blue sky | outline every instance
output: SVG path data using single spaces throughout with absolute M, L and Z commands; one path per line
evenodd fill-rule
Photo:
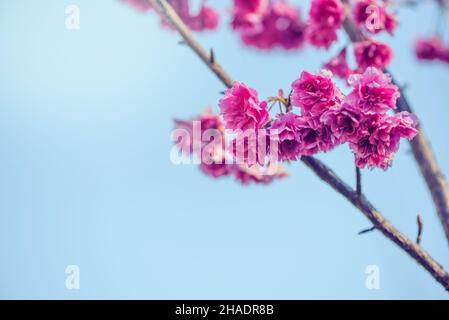
M 447 294 L 421 267 L 377 231 L 359 237 L 358 231 L 371 226 L 369 221 L 299 162 L 289 166 L 290 177 L 269 186 L 242 187 L 230 179 L 214 180 L 202 175 L 195 166 L 175 166 L 170 161 L 172 118 L 196 116 L 207 104 L 215 108 L 223 86 L 186 47 L 177 44 L 179 36 L 162 28 L 153 14 L 140 14 L 115 0 L 2 0 L 0 4 L 0 259 L 0 298 L 75 299 L 85 298 L 166 299 L 347 299 L 447 299 Z M 416 34 L 430 32 L 436 12 L 427 3 L 416 10 L 403 9 L 399 16 L 401 24 L 395 37 L 380 37 L 394 47 L 395 55 L 391 68 L 401 84 L 407 84 L 406 92 L 432 143 L 443 171 L 448 174 L 449 158 L 447 135 L 449 69 L 446 65 L 417 63 L 410 48 Z M 378 170 L 363 172 L 364 191 L 380 211 L 408 236 L 416 237 L 416 215 L 422 214 L 424 222 L 423 246 L 441 263 L 449 269 L 449 250 L 430 198 L 406 143 L 404 142 L 392 168 L 386 172 Z M 258 89 L 261 97 L 273 95 L 280 88 L 288 89 L 291 82 L 304 70 L 315 71 L 347 41 L 341 33 L 341 44 L 326 52 L 309 48 L 303 51 L 262 53 L 243 47 L 227 26 L 226 15 L 218 32 L 199 35 L 199 39 L 204 46 L 214 48 L 217 59 L 234 78 Z M 319 157 L 349 182 L 354 182 L 353 158 L 345 146 Z M 79 5 L 81 30 L 67 31 L 65 8 L 70 4 Z M 65 285 L 67 265 L 78 265 L 80 270 L 80 290 L 68 290 Z M 380 290 L 367 290 L 365 268 L 376 264 L 380 271 Z M 229 1 L 210 1 L 223 10 Z

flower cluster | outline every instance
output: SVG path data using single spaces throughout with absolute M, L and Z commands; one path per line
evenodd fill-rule
M 267 115 L 267 102 L 259 102 L 256 91 L 247 87 L 241 83 L 237 83 L 225 93 L 219 104 L 225 127 L 239 130 L 265 128 L 269 142 L 267 149 L 270 157 L 283 161 L 294 161 L 305 155 L 313 155 L 320 152 L 327 152 L 344 143 L 348 143 L 355 156 L 356 165 L 361 168 L 365 167 L 386 169 L 391 165 L 394 155 L 398 151 L 401 138 L 412 139 L 417 133 L 416 127 L 417 123 L 415 116 L 405 112 L 389 115 L 388 111 L 396 108 L 396 102 L 399 96 L 398 88 L 391 81 L 390 76 L 373 67 L 369 67 L 361 74 L 354 74 L 349 77 L 349 83 L 352 88 L 346 98 L 333 82 L 331 72 L 325 70 L 318 74 L 304 72 L 292 84 L 292 92 L 290 98 L 291 105 L 300 109 L 299 115 L 287 109 L 286 113 L 282 112 L 269 122 Z M 245 161 L 252 152 L 245 150 Z M 278 147 L 272 149 L 273 144 Z
M 415 45 L 415 50 L 417 58 L 421 60 L 437 61 L 441 61 L 449 64 L 449 48 L 444 45 L 440 38 L 436 37 L 432 37 L 427 39 L 421 38 L 417 39 Z
M 245 185 L 252 182 L 260 184 L 268 184 L 277 179 L 286 177 L 287 173 L 283 167 L 276 163 L 271 164 L 265 168 L 258 166 L 251 166 L 245 163 L 233 161 L 234 154 L 232 148 L 226 147 L 225 130 L 224 125 L 220 117 L 212 112 L 209 107 L 200 116 L 194 119 L 186 120 L 175 120 L 175 138 L 176 147 L 181 150 L 184 156 L 193 156 L 199 159 L 199 169 L 206 175 L 215 178 L 230 176 L 234 176 L 236 180 Z
M 342 25 L 345 15 L 343 6 L 340 0 L 312 0 L 309 16 L 309 22 L 307 30 L 307 39 L 312 45 L 319 48 L 323 47 L 328 49 L 333 42 L 337 40 L 337 31 Z
M 379 3 L 379 0 L 356 0 L 356 1 L 353 7 L 353 17 L 357 24 L 365 30 L 370 33 L 376 34 L 385 30 L 392 35 L 397 26 L 397 22 L 394 15 L 387 12 L 386 8 L 388 2 Z
M 286 49 L 298 49 L 304 44 L 305 36 L 305 23 L 301 20 L 300 11 L 295 7 L 290 5 L 284 1 L 252 0 L 234 0 L 234 5 L 231 11 L 233 16 L 232 22 L 232 26 L 234 30 L 238 31 L 242 40 L 246 45 L 255 47 L 261 49 L 272 49 L 278 47 Z
M 186 25 L 191 29 L 195 31 L 213 30 L 217 28 L 219 21 L 219 16 L 218 12 L 206 4 L 204 0 L 199 11 L 197 14 L 192 14 L 190 8 L 188 0 L 168 0 L 168 2 L 173 8 Z M 140 11 L 145 12 L 151 9 L 151 6 L 148 0 L 126 0 L 124 1 Z M 169 22 L 162 18 L 162 25 L 166 27 L 171 28 Z

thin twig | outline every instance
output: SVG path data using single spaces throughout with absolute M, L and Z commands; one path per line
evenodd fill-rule
M 432 275 L 445 289 L 449 291 L 449 276 L 442 266 L 435 261 L 429 254 L 418 245 L 409 239 L 403 234 L 391 225 L 389 221 L 381 215 L 363 195 L 358 196 L 356 191 L 349 186 L 343 181 L 329 168 L 318 160 L 312 157 L 304 156 L 301 160 L 324 181 L 348 200 L 364 214 L 373 224 L 381 232 L 389 239 L 395 243 L 412 257 Z M 149 0 L 165 17 L 180 34 L 191 48 L 228 88 L 232 86 L 233 82 L 228 74 L 221 68 L 215 68 L 217 64 L 211 65 L 209 56 L 199 43 L 195 40 L 190 31 L 167 2 L 164 0 Z
M 376 228 L 377 227 L 370 227 L 372 228 L 365 229 L 359 232 L 358 235 L 360 235 L 370 232 L 374 231 Z
M 417 219 L 418 230 L 416 242 L 419 245 L 421 242 L 422 233 L 423 229 L 423 220 L 422 216 L 418 214 Z
M 360 197 L 362 194 L 362 186 L 361 175 L 361 171 L 359 167 L 357 165 L 356 167 L 356 191 L 358 196 Z
M 440 168 L 426 136 L 420 124 L 419 127 L 419 134 L 410 142 L 413 154 L 432 196 L 438 216 L 445 232 L 446 237 L 449 242 L 449 186 Z M 363 33 L 350 17 L 350 6 L 347 0 L 343 0 L 346 11 L 346 18 L 343 23 L 344 29 L 352 42 L 356 42 L 363 41 L 367 39 Z M 407 99 L 403 89 L 399 89 L 401 94 L 397 102 L 397 112 L 405 111 L 413 113 L 412 109 Z M 397 84 L 393 76 L 393 83 Z M 385 70 L 390 74 L 389 70 Z

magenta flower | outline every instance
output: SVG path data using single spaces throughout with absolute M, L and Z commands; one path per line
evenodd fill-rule
M 193 147 L 194 143 L 193 122 L 198 120 L 200 128 L 199 136 L 194 137 L 199 140 L 196 141 L 201 150 L 195 150 L 200 154 L 207 143 L 202 141 L 202 136 L 205 131 L 211 129 L 217 130 L 222 133 L 224 132 L 224 127 L 222 122 L 219 116 L 215 115 L 210 108 L 206 108 L 206 110 L 198 117 L 193 119 L 187 120 L 174 119 L 175 129 L 184 129 L 189 135 L 188 139 L 183 139 L 182 143 L 178 146 L 184 149 L 189 150 L 190 153 L 194 152 Z
M 331 44 L 337 40 L 337 35 L 336 31 L 332 28 L 311 24 L 307 27 L 306 32 L 306 37 L 308 42 L 312 45 L 317 48 L 324 48 L 327 50 L 331 45 Z
M 365 117 L 358 109 L 354 108 L 347 104 L 343 104 L 343 106 L 339 108 L 335 108 L 328 111 L 323 114 L 320 119 L 321 121 L 330 127 L 332 133 L 335 138 L 339 143 L 343 143 L 353 141 L 357 139 L 358 131 L 359 126 L 362 120 Z
M 440 38 L 436 37 L 430 37 L 432 38 L 424 39 L 421 38 L 416 40 L 415 47 L 415 52 L 418 59 L 423 60 L 438 60 L 449 64 L 449 50 L 444 44 Z
M 235 177 L 237 181 L 244 185 L 248 185 L 252 182 L 259 184 L 264 184 L 266 185 L 271 183 L 277 179 L 282 179 L 287 177 L 287 173 L 283 167 L 277 164 L 272 164 L 267 168 L 271 172 L 262 171 L 261 167 L 255 166 L 250 167 L 243 165 L 236 165 L 234 171 Z
M 268 0 L 234 0 L 234 5 L 231 11 L 233 19 L 231 23 L 233 29 L 238 30 L 238 29 L 255 27 L 259 23 L 261 22 L 266 11 L 268 7 Z
M 385 30 L 392 35 L 397 25 L 396 19 L 393 15 L 388 13 L 384 4 L 379 4 L 377 0 L 357 0 L 353 8 L 353 16 L 356 23 L 362 27 L 367 31 L 375 34 Z
M 299 116 L 291 112 L 283 114 L 278 114 L 276 119 L 273 122 L 270 128 L 270 133 L 271 139 L 277 142 L 278 159 L 282 161 L 286 160 L 295 161 L 299 159 L 301 155 L 301 139 L 298 130 Z
M 231 175 L 229 174 L 233 173 L 234 167 L 233 165 L 227 164 L 226 165 L 225 160 L 223 157 L 223 159 L 215 161 L 209 164 L 210 163 L 201 162 L 200 166 L 199 166 L 201 171 L 206 175 L 215 178 Z
M 341 26 L 344 19 L 344 10 L 343 6 L 339 0 L 313 0 L 311 6 L 309 14 L 309 23 L 307 31 L 307 39 L 314 47 L 328 49 L 333 42 L 337 40 L 337 31 Z
M 305 24 L 301 19 L 299 10 L 295 7 L 289 5 L 285 2 L 279 1 L 270 4 L 261 17 L 260 22 L 256 23 L 249 28 L 242 28 L 240 35 L 242 40 L 246 45 L 253 46 L 260 49 L 272 49 L 276 47 L 281 47 L 285 49 L 299 49 L 303 44 L 305 40 Z
M 301 75 L 299 79 L 295 80 L 292 84 L 293 92 L 292 90 L 291 101 L 292 105 L 301 108 L 303 114 L 309 114 L 315 116 L 319 116 L 324 112 L 330 108 L 341 103 L 343 97 L 339 89 L 336 87 L 331 78 L 332 74 L 329 72 L 322 72 L 319 74 L 315 75 L 305 71 Z
M 346 56 L 346 48 L 343 48 L 337 56 L 330 59 L 323 67 L 324 68 L 329 70 L 335 75 L 342 79 L 346 80 L 352 72 L 347 61 Z
M 348 82 L 353 88 L 353 89 L 347 97 L 345 102 L 355 109 L 359 109 L 363 113 L 367 115 L 379 114 L 384 113 L 390 109 L 396 109 L 396 101 L 400 94 L 397 86 L 391 83 L 391 77 L 378 69 L 369 66 L 363 74 L 354 74 L 350 76 Z
M 313 155 L 319 152 L 326 152 L 330 150 L 335 147 L 338 143 L 337 139 L 334 136 L 329 126 L 320 121 L 319 117 L 317 117 L 306 115 L 298 117 L 298 133 L 300 138 L 301 144 L 300 153 L 303 155 Z
M 310 23 L 316 25 L 323 27 L 331 28 L 335 30 L 339 29 L 341 26 L 345 15 L 343 6 L 340 0 L 312 0 L 311 5 L 309 16 L 310 16 Z
M 234 86 L 226 91 L 224 96 L 219 103 L 220 110 L 225 122 L 225 128 L 234 130 L 261 129 L 269 120 L 269 115 L 266 102 L 259 102 L 257 93 L 254 89 L 248 88 L 244 83 L 234 82 Z
M 266 131 L 267 130 L 248 130 L 244 132 L 237 135 L 236 138 L 231 141 L 231 151 L 235 161 L 238 164 L 245 164 L 250 167 L 256 164 L 263 166 L 265 163 L 269 154 L 270 138 Z
M 395 153 L 399 150 L 400 140 L 402 138 L 412 139 L 417 134 L 416 125 L 416 119 L 408 113 L 401 113 L 394 116 L 382 115 L 376 115 L 365 119 L 362 123 L 359 132 L 358 140 L 350 143 L 351 148 L 355 154 L 356 160 L 356 165 L 361 168 L 368 166 L 370 168 L 378 167 L 384 169 L 390 168 Z
M 195 16 L 190 17 L 189 21 L 189 25 L 192 30 L 196 31 L 213 30 L 217 28 L 219 23 L 219 15 L 217 11 L 209 6 L 203 4 L 198 14 Z
M 125 0 L 125 2 L 140 11 L 145 12 L 151 9 L 151 6 L 148 0 Z
M 379 41 L 371 40 L 364 41 L 358 42 L 354 45 L 354 51 L 356 60 L 358 67 L 358 72 L 363 72 L 366 68 L 371 67 L 375 67 L 382 70 L 388 66 L 391 61 L 393 56 L 393 52 L 390 47 L 386 44 Z

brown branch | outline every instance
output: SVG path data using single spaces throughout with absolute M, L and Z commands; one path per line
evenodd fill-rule
M 363 195 L 360 195 L 337 176 L 332 170 L 315 158 L 306 156 L 301 160 L 324 181 L 353 204 L 357 208 L 373 223 L 374 227 L 380 231 L 389 239 L 395 243 L 412 257 L 432 275 L 445 289 L 449 291 L 449 276 L 445 270 L 424 250 L 420 246 L 413 242 L 391 225 L 391 223 L 382 216 Z M 149 0 L 172 25 L 182 36 L 189 46 L 218 77 L 228 88 L 232 86 L 233 82 L 228 74 L 220 67 L 216 64 L 211 64 L 209 55 L 194 38 L 189 30 L 168 3 L 164 0 Z
M 356 191 L 358 196 L 361 196 L 362 192 L 362 185 L 361 176 L 361 172 L 360 168 L 356 166 Z
M 449 241 L 449 186 L 439 166 L 435 156 L 432 150 L 429 142 L 421 126 L 419 126 L 419 134 L 410 142 L 413 154 L 430 192 L 434 202 L 439 219 L 444 229 L 447 240 Z M 368 39 L 350 17 L 350 7 L 347 0 L 342 0 L 345 4 L 346 16 L 343 25 L 345 31 L 352 42 L 356 42 Z M 393 78 L 393 81 L 400 89 L 401 94 L 397 102 L 397 111 L 405 111 L 413 113 L 412 109 L 405 95 L 404 91 Z M 385 70 L 390 74 L 389 70 Z
M 421 242 L 423 227 L 423 219 L 421 215 L 419 214 L 418 213 L 417 220 L 418 230 L 416 242 L 419 245 Z

